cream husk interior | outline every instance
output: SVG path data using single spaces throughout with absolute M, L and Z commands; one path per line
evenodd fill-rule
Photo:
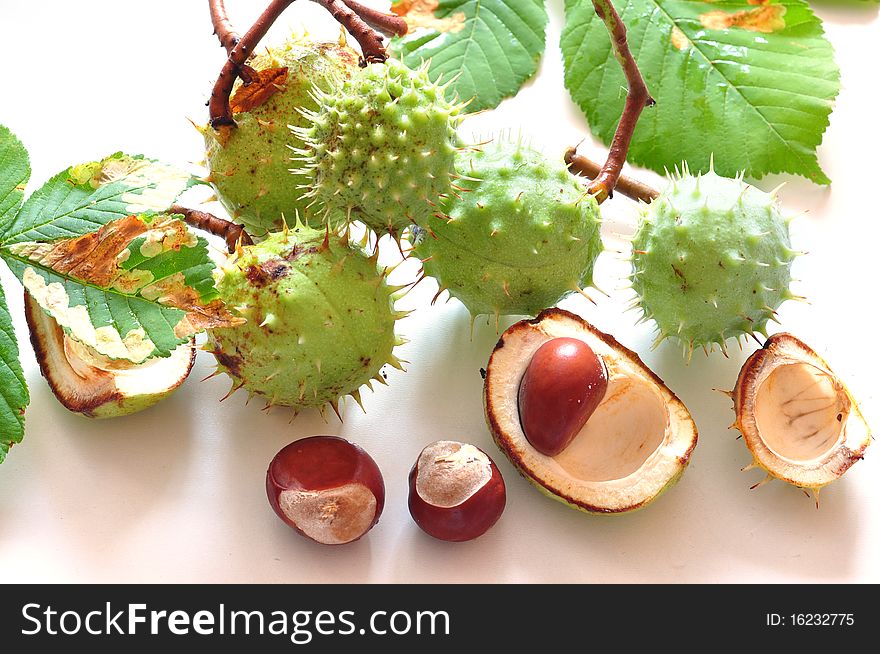
M 155 357 L 137 365 L 125 360 L 115 360 L 107 358 L 88 346 L 64 335 L 64 353 L 71 368 L 80 376 L 86 378 L 93 374 L 89 369 L 96 369 L 111 373 L 116 387 L 126 398 L 141 395 L 151 395 L 164 392 L 179 385 L 181 378 L 188 374 L 192 352 L 192 346 L 189 342 L 179 346 L 167 357 Z
M 820 458 L 838 445 L 842 439 L 844 425 L 849 416 L 851 404 L 846 392 L 834 378 L 818 368 L 808 363 L 789 363 L 775 368 L 758 387 L 755 404 L 756 421 L 759 436 L 776 455 L 794 462 L 805 462 Z
M 569 474 L 579 479 L 598 482 L 624 478 L 637 472 L 661 445 L 669 422 L 664 403 L 655 390 L 641 378 L 618 375 L 611 378 L 603 401 L 579 433 L 565 450 L 552 458 Z
M 686 409 L 666 387 L 655 380 L 631 352 L 617 349 L 584 327 L 579 321 L 558 312 L 505 337 L 504 347 L 495 350 L 487 379 L 487 410 L 492 411 L 498 426 L 520 468 L 547 490 L 565 500 L 588 510 L 616 512 L 638 507 L 655 497 L 683 470 L 697 437 L 696 428 Z M 563 336 L 581 338 L 602 358 L 608 372 L 608 387 L 604 398 L 584 427 L 566 449 L 555 457 L 544 456 L 529 444 L 520 425 L 517 397 L 520 381 L 535 351 L 546 341 Z
M 819 488 L 838 478 L 858 460 L 871 440 L 870 430 L 856 403 L 844 385 L 819 356 L 795 337 L 783 333 L 775 335 L 744 364 L 734 392 L 738 427 L 757 462 L 775 476 L 795 485 L 807 488 Z

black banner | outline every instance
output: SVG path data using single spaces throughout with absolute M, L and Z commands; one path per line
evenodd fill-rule
M 475 649 L 477 644 L 520 651 L 533 648 L 548 653 L 557 648 L 584 652 L 611 644 L 628 652 L 640 645 L 675 649 L 710 648 L 726 644 L 747 647 L 786 644 L 834 643 L 836 647 L 871 636 L 877 614 L 868 596 L 876 590 L 866 586 L 659 586 L 620 585 L 374 586 L 320 585 L 96 586 L 4 586 L 0 600 L 0 641 L 5 652 L 32 646 L 48 647 L 43 652 L 81 644 L 92 652 L 115 651 L 134 643 L 175 653 L 203 645 L 247 647 L 256 652 L 331 651 L 363 645 L 389 651 L 447 651 L 450 646 Z

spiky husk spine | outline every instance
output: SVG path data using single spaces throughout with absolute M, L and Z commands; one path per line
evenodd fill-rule
M 315 90 L 330 92 L 357 68 L 357 54 L 346 45 L 335 43 L 313 43 L 304 39 L 291 39 L 278 48 L 271 48 L 253 58 L 249 63 L 257 71 L 287 67 L 286 79 L 272 96 L 262 104 L 248 111 L 235 114 L 236 127 L 204 128 L 206 163 L 210 172 L 208 179 L 224 207 L 235 220 L 244 224 L 252 234 L 258 236 L 281 228 L 284 215 L 290 221 L 298 214 L 303 217 L 310 200 L 304 197 L 303 185 L 308 183 L 308 178 L 291 173 L 291 147 L 304 147 L 303 143 L 290 134 L 289 125 L 305 127 L 308 121 L 300 112 L 301 108 L 313 110 L 318 108 L 313 95 Z
M 749 486 L 749 490 L 755 490 L 774 480 L 779 480 L 803 491 L 808 497 L 812 497 L 817 508 L 819 508 L 819 496 L 820 492 L 827 484 L 814 486 L 798 484 L 775 473 L 761 463 L 752 451 L 752 461 L 740 469 L 741 472 L 748 472 L 754 470 L 759 470 L 764 476 L 757 482 Z M 743 423 L 737 403 L 735 390 L 733 391 L 722 391 L 734 400 L 733 410 L 737 415 L 733 423 L 728 426 L 728 430 L 735 430 L 739 432 L 738 439 L 745 435 L 746 429 Z
M 783 217 L 774 193 L 766 193 L 743 182 L 741 178 L 723 178 L 712 171 L 702 175 L 690 175 L 685 168 L 684 174 L 672 176 L 668 187 L 655 201 L 643 207 L 639 226 L 632 243 L 632 285 L 638 297 L 633 306 L 642 308 L 644 320 L 653 319 L 658 327 L 655 346 L 667 338 L 679 339 L 688 358 L 697 346 L 710 351 L 716 344 L 726 352 L 726 340 L 757 333 L 766 335 L 768 321 L 775 320 L 778 307 L 787 299 L 797 298 L 789 290 L 791 265 L 797 254 L 791 247 L 787 220 Z
M 399 61 L 390 60 L 383 64 L 370 64 L 344 82 L 338 90 L 330 93 L 316 90 L 314 97 L 318 109 L 304 108 L 302 112 L 311 124 L 307 127 L 294 127 L 294 134 L 307 145 L 297 150 L 301 164 L 296 173 L 311 180 L 301 188 L 326 219 L 338 216 L 359 220 L 378 233 L 388 232 L 397 236 L 411 224 L 424 224 L 434 210 L 433 205 L 439 197 L 450 192 L 454 155 L 458 146 L 456 131 L 464 104 L 445 99 L 446 87 L 430 82 L 426 66 L 414 71 Z
M 401 369 L 401 361 L 393 354 L 393 348 L 404 341 L 395 335 L 395 321 L 406 313 L 395 311 L 393 295 L 401 288 L 386 284 L 387 270 L 377 269 L 378 250 L 370 257 L 356 244 L 349 242 L 348 231 L 315 230 L 301 225 L 275 233 L 257 245 L 240 248 L 218 271 L 217 288 L 225 302 L 248 320 L 240 327 L 211 330 L 207 349 L 215 355 L 219 370 L 233 377 L 232 391 L 242 388 L 267 399 L 267 406 L 280 405 L 292 407 L 296 412 L 309 407 L 322 408 L 328 404 L 338 411 L 338 401 L 350 394 L 360 403 L 359 389 L 373 380 L 385 383 L 379 371 L 386 363 Z
M 441 292 L 445 289 L 465 304 L 472 315 L 535 315 L 570 293 L 581 291 L 591 285 L 594 264 L 602 248 L 599 232 L 600 218 L 598 204 L 560 162 L 550 160 L 521 142 L 502 138 L 485 146 L 461 151 L 456 158 L 460 190 L 441 201 L 415 251 L 424 262 L 424 273 L 438 280 Z

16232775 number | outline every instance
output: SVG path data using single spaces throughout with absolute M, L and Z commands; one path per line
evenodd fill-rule
M 797 626 L 801 627 L 810 626 L 853 626 L 855 622 L 854 614 L 850 613 L 794 613 L 786 615 L 775 613 L 766 613 L 766 626 Z

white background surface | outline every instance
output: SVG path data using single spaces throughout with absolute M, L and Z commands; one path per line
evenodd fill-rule
M 27 337 L 19 284 L 4 266 L 2 281 L 14 315 L 32 398 L 25 437 L 0 469 L 0 582 L 91 581 L 600 582 L 880 581 L 879 451 L 869 448 L 866 459 L 822 493 L 820 510 L 799 491 L 777 481 L 750 492 L 760 472 L 739 472 L 751 456 L 732 430 L 729 400 L 711 388 L 730 388 L 753 343 L 729 357 L 696 355 L 688 368 L 672 343 L 649 352 L 651 325 L 633 326 L 636 314 L 621 312 L 630 295 L 617 288 L 627 267 L 612 254 L 636 214 L 630 201 L 617 198 L 603 206 L 607 251 L 600 256 L 596 282 L 612 294 L 593 307 L 579 297 L 562 302 L 637 351 L 691 409 L 701 434 L 689 469 L 677 486 L 643 511 L 616 517 L 589 517 L 545 498 L 519 477 L 492 443 L 482 416 L 480 372 L 497 337 L 494 326 L 478 323 L 471 339 L 467 311 L 456 301 L 427 306 L 436 287 L 426 281 L 399 306 L 419 310 L 398 325 L 410 342 L 399 354 L 411 362 L 407 373 L 388 371 L 389 386 L 365 394 L 366 416 L 350 401 L 341 424 L 307 412 L 291 424 L 283 409 L 267 415 L 240 394 L 218 405 L 230 382 L 222 377 L 199 383 L 213 368 L 212 356 L 201 352 L 190 380 L 164 404 L 127 418 L 98 422 L 70 414 L 58 404 L 39 373 Z M 31 191 L 60 169 L 122 149 L 180 163 L 202 159 L 201 138 L 186 120 L 205 121 L 205 102 L 224 55 L 212 34 L 206 2 L 0 2 L 0 55 L 5 71 L 0 97 L 0 121 L 15 131 L 32 154 Z M 826 357 L 860 401 L 869 422 L 878 425 L 876 255 L 880 234 L 876 195 L 878 136 L 875 56 L 880 30 L 876 4 L 816 2 L 836 51 L 844 85 L 819 157 L 834 186 L 825 189 L 792 177 L 780 194 L 787 213 L 810 212 L 793 224 L 794 246 L 810 253 L 796 263 L 797 291 L 809 297 L 811 304 L 786 303 L 781 312 L 783 325 Z M 265 499 L 265 466 L 279 448 L 294 439 L 317 433 L 337 434 L 362 444 L 384 472 L 388 500 L 380 523 L 361 541 L 340 548 L 321 547 L 298 536 L 276 518 Z M 486 536 L 466 544 L 444 544 L 425 535 L 411 522 L 406 506 L 407 472 L 423 445 L 440 438 L 466 440 L 486 449 L 500 466 L 508 484 L 508 509 Z M 470 119 L 464 128 L 480 136 L 503 127 L 521 132 L 554 157 L 588 133 L 585 121 L 564 90 L 558 45 L 563 1 L 552 0 L 547 52 L 538 77 L 497 111 Z M 306 22 L 314 34 L 336 35 L 318 6 L 299 1 L 282 18 L 269 38 Z M 243 32 L 263 3 L 229 0 L 228 11 Z M 601 159 L 603 149 L 588 138 L 583 150 Z M 767 178 L 757 184 L 767 191 L 786 178 Z M 637 170 L 640 179 L 659 182 L 654 174 Z M 402 280 L 415 272 L 404 267 L 395 275 Z

